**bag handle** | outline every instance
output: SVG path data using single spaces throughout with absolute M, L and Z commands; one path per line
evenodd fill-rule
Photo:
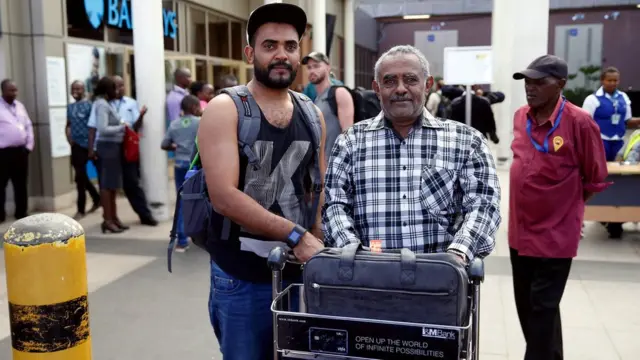
M 357 243 L 351 243 L 342 248 L 342 253 L 340 258 L 338 274 L 339 279 L 345 281 L 351 281 L 353 278 L 353 274 L 355 258 L 357 251 L 363 248 L 362 244 L 359 242 Z
M 358 252 L 363 250 L 363 245 L 360 243 L 351 243 L 342 248 L 342 252 L 340 259 L 338 273 L 338 279 L 345 281 L 349 281 L 353 280 L 355 257 Z M 402 248 L 400 251 L 400 265 L 401 269 L 400 274 L 400 282 L 404 285 L 411 285 L 415 283 L 417 265 L 416 260 L 417 258 L 415 253 L 408 249 Z
M 402 248 L 400 252 L 401 264 L 401 271 L 400 278 L 401 284 L 406 285 L 413 285 L 415 282 L 415 275 L 417 266 L 416 261 L 416 257 L 415 253 L 408 249 Z

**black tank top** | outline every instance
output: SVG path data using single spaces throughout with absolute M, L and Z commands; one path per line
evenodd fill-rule
M 270 211 L 302 226 L 307 209 L 305 202 L 305 184 L 313 159 L 313 137 L 305 122 L 301 111 L 294 102 L 293 116 L 287 128 L 278 128 L 269 123 L 262 112 L 260 130 L 253 149 L 261 164 L 257 170 L 248 164 L 247 158 L 241 155 L 240 160 L 240 170 L 239 189 Z M 260 249 L 269 245 L 264 241 L 280 241 L 284 239 L 270 239 L 246 232 L 238 224 L 232 223 L 229 240 L 211 243 L 211 257 L 222 270 L 241 280 L 256 282 L 271 282 L 271 272 L 264 257 L 259 256 L 251 250 Z M 299 281 L 301 272 L 299 267 L 288 263 L 283 272 L 283 280 Z

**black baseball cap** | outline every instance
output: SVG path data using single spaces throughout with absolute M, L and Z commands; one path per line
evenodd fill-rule
M 551 76 L 560 79 L 566 79 L 568 76 L 568 66 L 565 60 L 559 57 L 552 55 L 543 55 L 534 60 L 527 68 L 526 70 L 513 74 L 513 79 L 520 80 L 525 78 L 534 79 L 536 80 Z
M 314 60 L 318 62 L 323 62 L 329 65 L 330 65 L 330 61 L 329 59 L 324 53 L 320 52 L 312 52 L 306 56 L 302 59 L 302 65 L 306 65 L 307 64 L 309 60 Z
M 261 26 L 267 23 L 282 23 L 292 25 L 298 33 L 300 41 L 306 30 L 307 22 L 307 17 L 305 11 L 301 8 L 295 5 L 286 3 L 269 3 L 258 7 L 250 14 L 246 29 L 247 43 L 249 43 L 252 37 L 258 29 Z

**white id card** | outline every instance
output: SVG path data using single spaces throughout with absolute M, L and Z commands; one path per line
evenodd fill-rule
M 621 115 L 619 114 L 615 114 L 611 116 L 611 121 L 613 125 L 618 125 L 620 121 L 621 117 Z

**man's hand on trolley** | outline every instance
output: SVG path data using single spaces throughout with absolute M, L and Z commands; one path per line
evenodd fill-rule
M 309 232 L 305 232 L 303 236 L 300 240 L 298 244 L 293 248 L 293 252 L 295 256 L 300 262 L 304 263 L 310 259 L 314 255 L 324 248 L 324 243 L 319 239 Z
M 457 260 L 464 266 L 465 266 L 469 263 L 468 262 L 466 255 L 461 252 L 452 250 L 448 250 L 450 251 L 446 251 L 450 254 L 455 255 L 456 259 Z

